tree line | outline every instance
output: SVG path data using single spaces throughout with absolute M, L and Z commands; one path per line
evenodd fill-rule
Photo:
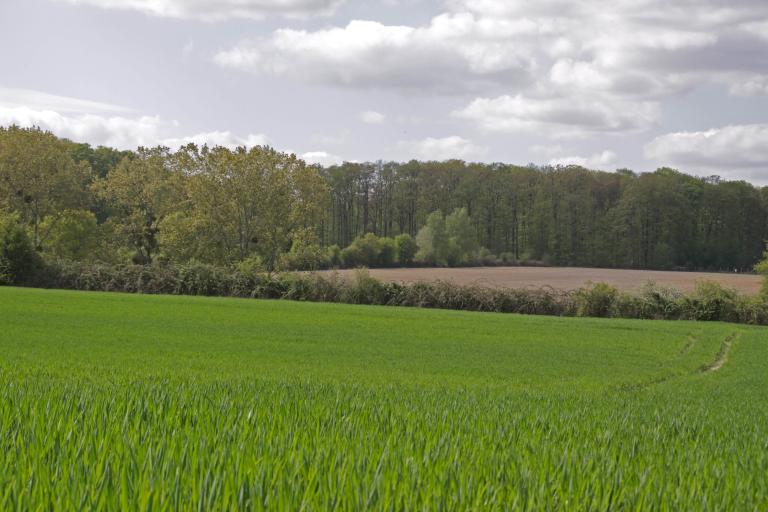
M 759 188 L 743 181 L 725 181 L 715 176 L 706 178 L 691 176 L 666 167 L 650 173 L 637 173 L 624 169 L 613 172 L 595 171 L 576 166 L 546 167 L 470 163 L 454 160 L 443 162 L 345 164 L 321 170 L 331 189 L 332 208 L 322 231 L 324 243 L 344 246 L 365 232 L 387 237 L 401 232 L 415 237 L 435 211 L 447 215 L 459 208 L 465 208 L 478 246 L 506 262 L 540 261 L 552 265 L 661 269 L 750 270 L 760 257 L 768 232 L 768 187 Z
M 324 168 L 267 147 L 233 149 L 188 145 L 174 151 L 163 147 L 124 151 L 72 142 L 41 130 L 14 127 L 0 128 L 0 215 L 6 232 L 17 226 L 14 237 L 27 237 L 33 250 L 43 258 L 122 264 L 184 263 L 195 262 L 226 266 L 297 269 L 342 266 L 517 264 L 537 262 L 546 264 L 665 269 L 750 270 L 760 258 L 768 232 L 768 187 L 758 188 L 746 182 L 694 177 L 668 168 L 641 174 L 626 170 L 605 173 L 574 166 L 552 168 L 463 162 L 351 163 Z M 8 235 L 7 247 L 18 247 L 24 243 Z

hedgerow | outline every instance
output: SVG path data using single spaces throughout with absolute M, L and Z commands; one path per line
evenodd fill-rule
M 383 282 L 370 276 L 366 269 L 359 269 L 350 280 L 335 273 L 325 274 L 298 272 L 268 273 L 256 267 L 221 267 L 199 263 L 180 265 L 114 265 L 59 261 L 48 264 L 32 278 L 15 284 L 45 288 L 153 294 L 213 296 L 414 307 L 539 315 L 681 320 L 718 321 L 764 325 L 768 325 L 768 298 L 764 295 L 746 296 L 713 282 L 699 282 L 694 292 L 687 294 L 649 282 L 637 293 L 621 292 L 607 283 L 595 283 L 576 290 L 564 291 L 548 287 L 519 289 L 457 284 L 447 281 L 404 283 Z

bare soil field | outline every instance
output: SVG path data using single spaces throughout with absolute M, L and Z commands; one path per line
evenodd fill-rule
M 582 268 L 546 267 L 471 267 L 469 268 L 408 268 L 374 269 L 369 270 L 371 276 L 384 281 L 409 283 L 423 281 L 450 281 L 463 285 L 471 284 L 498 287 L 520 288 L 549 286 L 556 289 L 571 290 L 584 286 L 587 282 L 606 282 L 622 290 L 629 291 L 637 290 L 649 281 L 684 291 L 693 291 L 697 281 L 706 280 L 717 282 L 724 286 L 736 289 L 743 293 L 754 294 L 761 290 L 762 278 L 756 275 L 743 274 L 634 270 Z M 345 277 L 351 276 L 354 270 L 341 270 L 336 272 Z M 321 273 L 332 273 L 335 271 L 325 271 Z

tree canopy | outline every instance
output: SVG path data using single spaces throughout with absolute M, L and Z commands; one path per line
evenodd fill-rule
M 235 149 L 190 145 L 174 150 L 162 147 L 122 151 L 67 141 L 42 130 L 14 127 L 0 128 L 0 208 L 23 229 L 36 252 L 50 258 L 148 264 L 196 261 L 222 265 L 251 264 L 268 268 L 316 268 L 326 266 L 462 265 L 477 262 L 542 262 L 555 265 L 750 271 L 761 258 L 768 235 L 768 187 L 762 189 L 745 182 L 696 177 L 666 167 L 649 173 L 595 171 L 576 166 L 545 167 L 468 163 L 462 161 L 350 163 L 324 168 L 307 164 L 296 156 L 262 146 Z

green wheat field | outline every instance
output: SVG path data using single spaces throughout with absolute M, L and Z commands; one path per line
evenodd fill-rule
M 768 329 L 729 324 L 560 318 L 413 309 L 210 298 L 151 296 L 0 288 L 0 510 L 497 510 L 768 510 Z

